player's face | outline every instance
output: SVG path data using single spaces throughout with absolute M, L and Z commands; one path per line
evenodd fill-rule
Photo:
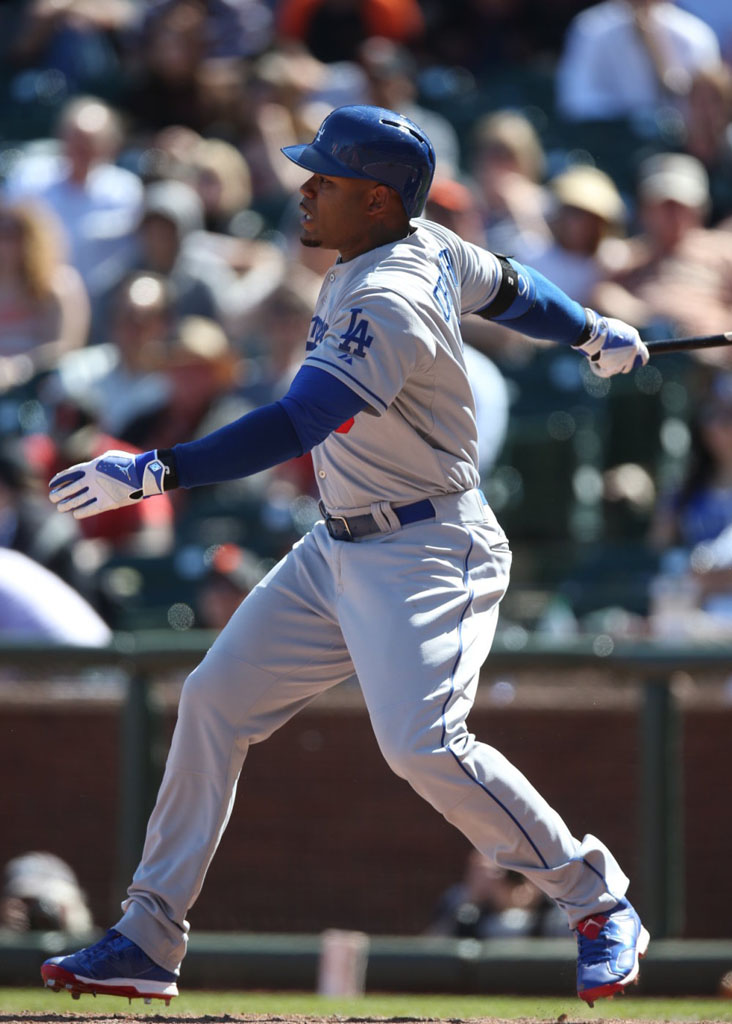
M 313 174 L 301 187 L 300 218 L 301 232 L 300 239 L 303 245 L 338 250 L 345 261 L 373 247 L 373 242 L 369 233 L 370 225 L 368 216 L 369 198 L 374 189 L 374 183 L 366 180 Z

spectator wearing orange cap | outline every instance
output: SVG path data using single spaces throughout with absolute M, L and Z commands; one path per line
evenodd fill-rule
M 305 43 L 310 53 L 326 63 L 345 60 L 356 60 L 359 45 L 364 39 L 376 36 L 407 43 L 417 40 L 424 33 L 424 19 L 418 0 L 280 0 L 276 15 L 276 30 L 281 40 L 294 40 Z
M 500 370 L 489 356 L 465 340 L 464 354 L 475 399 L 479 442 L 479 468 L 482 476 L 487 476 L 495 464 L 507 435 L 510 399 L 507 384 Z M 481 245 L 483 232 L 479 205 L 474 192 L 462 182 L 448 178 L 438 178 L 431 187 L 425 210 L 425 216 L 447 227 L 468 241 Z M 491 330 L 495 325 L 482 321 Z
M 437 177 L 432 184 L 426 203 L 425 216 L 432 220 L 449 228 L 466 240 L 478 245 L 484 245 L 484 232 L 480 208 L 476 194 L 469 186 L 455 179 L 446 177 Z
M 532 357 L 535 351 L 535 343 L 495 322 L 489 322 L 478 316 L 468 315 L 463 322 L 464 353 L 467 360 L 476 403 L 480 441 L 480 458 L 481 474 L 486 475 L 492 467 L 501 449 L 507 428 L 509 399 L 506 384 L 495 360 L 502 366 L 510 365 L 515 357 L 521 362 Z M 438 177 L 433 182 L 427 199 L 424 216 L 450 229 L 466 240 L 480 246 L 485 244 L 483 208 L 476 192 L 471 186 L 453 178 Z

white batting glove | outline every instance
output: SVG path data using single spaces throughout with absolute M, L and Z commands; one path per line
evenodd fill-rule
M 133 504 L 144 498 L 163 493 L 165 476 L 168 469 L 154 450 L 137 455 L 123 451 L 111 450 L 93 460 L 75 465 L 55 475 L 49 483 L 49 497 L 60 512 L 71 512 L 76 519 L 83 519 L 105 511 Z
M 602 317 L 591 309 L 586 309 L 590 334 L 589 339 L 574 347 L 588 357 L 591 370 L 599 377 L 609 377 L 619 373 L 626 373 L 648 362 L 649 352 L 635 328 L 618 319 Z

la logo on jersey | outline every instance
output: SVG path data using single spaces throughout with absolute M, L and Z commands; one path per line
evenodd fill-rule
M 341 354 L 337 357 L 350 365 L 353 365 L 353 357 L 364 358 L 373 340 L 373 336 L 369 334 L 369 322 L 365 317 L 361 317 L 362 308 L 351 308 L 350 313 L 350 321 L 345 332 L 340 335 L 341 342 L 337 347 Z M 329 324 L 316 314 L 311 320 L 310 332 L 306 344 L 306 351 L 312 351 L 320 345 L 330 328 Z
M 369 328 L 369 323 L 367 319 L 361 316 L 361 308 L 350 308 L 351 318 L 347 330 L 340 336 L 342 340 L 338 348 L 345 354 L 338 357 L 351 365 L 353 356 L 364 358 L 373 340 L 373 336 L 368 334 Z
M 316 314 L 311 320 L 310 330 L 308 338 L 306 342 L 306 351 L 312 351 L 320 345 L 329 329 L 328 323 Z

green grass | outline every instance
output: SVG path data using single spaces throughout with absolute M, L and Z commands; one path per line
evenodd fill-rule
M 626 997 L 600 1001 L 592 1010 L 575 998 L 538 997 L 371 994 L 356 998 L 327 998 L 304 992 L 270 993 L 242 991 L 232 992 L 186 991 L 172 1002 L 168 1010 L 159 999 L 148 1006 L 135 999 L 131 1006 L 119 998 L 82 996 L 77 1002 L 64 993 L 45 991 L 39 985 L 39 989 L 0 989 L 0 1016 L 22 1011 L 35 1014 L 66 1013 L 108 1015 L 132 1012 L 136 1015 L 217 1016 L 228 1014 L 315 1015 L 364 1018 L 446 1018 L 452 1021 L 488 1016 L 506 1019 L 532 1018 L 538 1021 L 555 1022 L 564 1013 L 568 1022 L 601 1021 L 608 1018 L 682 1022 L 732 1021 L 732 1000 L 705 998 L 682 999 Z

